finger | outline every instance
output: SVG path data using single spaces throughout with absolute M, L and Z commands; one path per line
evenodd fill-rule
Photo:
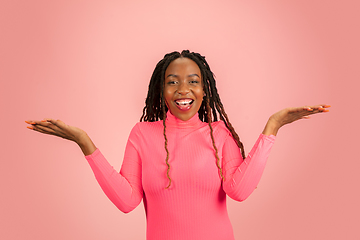
M 321 113 L 329 110 L 323 110 L 315 109 L 312 111 L 305 111 L 300 115 L 305 116 Z
M 44 119 L 40 121 L 44 122 L 48 122 L 55 121 L 53 119 L 49 118 L 44 118 Z
M 44 123 L 41 121 L 37 121 L 31 120 L 33 121 L 25 121 L 26 123 L 34 125 L 41 125 Z
M 320 109 L 332 107 L 330 105 L 324 104 L 317 104 L 319 105 L 305 106 L 303 108 L 304 110 L 311 109 L 317 109 L 322 108 Z
M 60 128 L 63 128 L 65 124 L 65 123 L 60 120 L 56 120 L 49 118 L 47 118 L 42 121 L 46 121 L 49 122 L 56 126 Z
M 323 112 L 329 112 L 329 110 L 325 108 L 329 108 L 332 106 L 324 104 L 323 104 L 320 110 Z
M 57 123 L 57 125 L 53 124 L 57 122 L 54 120 L 46 119 L 45 119 L 40 121 L 42 122 L 39 125 L 45 126 L 52 129 L 56 131 L 61 131 L 60 129 L 62 128 L 58 127 L 59 124 Z
M 329 108 L 332 106 L 325 104 L 321 104 L 317 105 L 311 106 L 311 108 L 318 109 L 324 109 Z
M 28 129 L 39 132 L 46 134 L 51 134 L 49 132 L 45 131 L 38 127 L 38 125 L 35 125 L 31 126 L 27 126 Z
M 52 129 L 56 131 L 60 129 L 59 128 L 55 126 L 52 122 L 56 121 L 51 119 L 44 119 L 40 121 L 25 121 L 25 122 L 34 126 L 36 125 L 37 126 L 44 126 Z M 51 120 L 51 122 L 49 121 Z
M 323 105 L 321 106 L 314 107 L 314 109 L 316 113 L 323 112 L 329 112 L 329 110 L 325 108 L 329 105 Z
M 52 129 L 48 127 L 40 125 L 34 125 L 33 128 L 35 130 L 40 130 L 45 133 L 50 134 L 55 134 L 55 131 Z
M 48 122 L 45 121 L 45 123 L 42 119 L 42 121 L 35 121 L 35 125 L 34 123 L 33 126 L 42 127 L 46 127 L 44 128 L 56 130 L 57 129 L 52 123 Z M 45 129 L 43 128 L 42 128 L 43 130 Z
M 307 110 L 308 107 L 304 106 L 305 107 L 293 107 L 287 108 L 289 114 L 290 113 L 296 113 L 303 112 L 301 111 Z
M 317 109 L 320 111 L 318 112 L 328 112 L 330 111 L 324 108 L 325 107 L 321 107 Z
M 33 130 L 44 134 L 55 135 L 47 131 L 45 131 L 39 128 L 33 128 Z
M 312 106 L 306 106 L 302 107 L 302 111 L 300 112 L 305 112 L 305 115 L 313 114 L 321 112 L 328 112 L 330 111 L 325 108 L 329 107 L 329 105 L 316 105 Z
M 315 106 L 325 108 L 328 108 L 332 106 L 325 104 L 320 104 Z
M 302 106 L 302 110 L 311 111 L 313 111 L 313 108 L 308 106 L 304 106 L 303 108 Z

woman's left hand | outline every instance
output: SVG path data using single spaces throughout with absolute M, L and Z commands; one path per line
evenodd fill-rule
M 278 130 L 283 126 L 285 125 L 293 122 L 300 119 L 309 119 L 310 117 L 309 115 L 320 113 L 329 112 L 328 108 L 331 106 L 327 105 L 315 105 L 313 106 L 306 106 L 302 107 L 286 108 L 272 115 L 269 119 L 267 123 L 263 132 L 264 135 L 276 135 Z

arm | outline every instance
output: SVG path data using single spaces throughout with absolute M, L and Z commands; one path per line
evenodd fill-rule
M 275 135 L 268 136 L 261 134 L 248 155 L 244 161 L 242 157 L 240 151 L 232 137 L 228 136 L 224 144 L 223 151 L 223 168 L 224 174 L 223 189 L 233 200 L 242 201 L 249 197 L 257 186 L 259 182 L 265 167 L 267 159 L 270 153 L 271 148 L 275 140 Z
M 114 204 L 122 211 L 126 213 L 134 209 L 141 201 L 143 192 L 141 182 L 141 162 L 133 143 L 130 139 L 136 140 L 136 135 L 133 130 L 129 138 L 121 171 L 120 173 L 116 172 L 96 147 L 86 132 L 76 127 L 67 125 L 63 122 L 59 120 L 47 119 L 40 121 L 25 121 L 29 124 L 32 124 L 28 128 L 41 133 L 52 135 L 76 142 L 82 150 L 92 169 L 98 182 L 105 193 Z
M 311 106 L 288 108 L 284 109 L 272 115 L 269 119 L 262 133 L 256 142 L 254 146 L 245 160 L 242 159 L 240 152 L 235 143 L 232 137 L 228 137 L 224 143 L 223 152 L 223 168 L 225 179 L 223 183 L 223 190 L 232 198 L 239 201 L 245 200 L 253 191 L 259 182 L 276 135 L 280 128 L 285 125 L 301 119 L 310 119 L 309 115 L 319 113 L 328 112 L 329 105 L 315 105 Z
M 139 205 L 143 196 L 141 176 L 141 161 L 134 147 L 130 141 L 128 141 L 123 162 L 120 173 L 114 170 L 114 169 L 108 162 L 102 154 L 99 149 L 96 149 L 94 153 L 85 157 L 89 163 L 99 184 L 109 199 L 113 202 L 115 206 L 123 212 L 127 213 L 131 211 Z

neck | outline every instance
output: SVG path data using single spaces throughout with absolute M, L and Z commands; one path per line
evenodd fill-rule
M 166 117 L 166 125 L 167 127 L 186 128 L 190 128 L 198 126 L 202 123 L 199 118 L 198 113 L 197 113 L 187 121 L 184 121 L 176 117 L 169 111 L 168 110 Z

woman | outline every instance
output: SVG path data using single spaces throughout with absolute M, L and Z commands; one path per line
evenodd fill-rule
M 27 128 L 43 133 L 58 136 L 75 142 L 79 145 L 90 165 L 101 187 L 112 202 L 122 211 L 126 213 L 134 209 L 143 199 L 147 218 L 147 240 L 172 239 L 220 239 L 227 240 L 234 239 L 233 230 L 226 210 L 226 194 L 236 200 L 241 201 L 247 198 L 257 186 L 265 166 L 266 161 L 278 130 L 284 125 L 316 113 L 327 112 L 330 106 L 322 105 L 284 109 L 271 116 L 247 158 L 245 158 L 243 145 L 228 119 L 216 88 L 214 77 L 204 57 L 197 53 L 191 53 L 186 50 L 181 53 L 175 52 L 169 53 L 157 64 L 150 81 L 148 94 L 142 117 L 132 130 L 129 137 L 120 174 L 113 169 L 83 130 L 66 124 L 59 120 L 47 119 L 40 121 L 26 121 L 33 126 Z

